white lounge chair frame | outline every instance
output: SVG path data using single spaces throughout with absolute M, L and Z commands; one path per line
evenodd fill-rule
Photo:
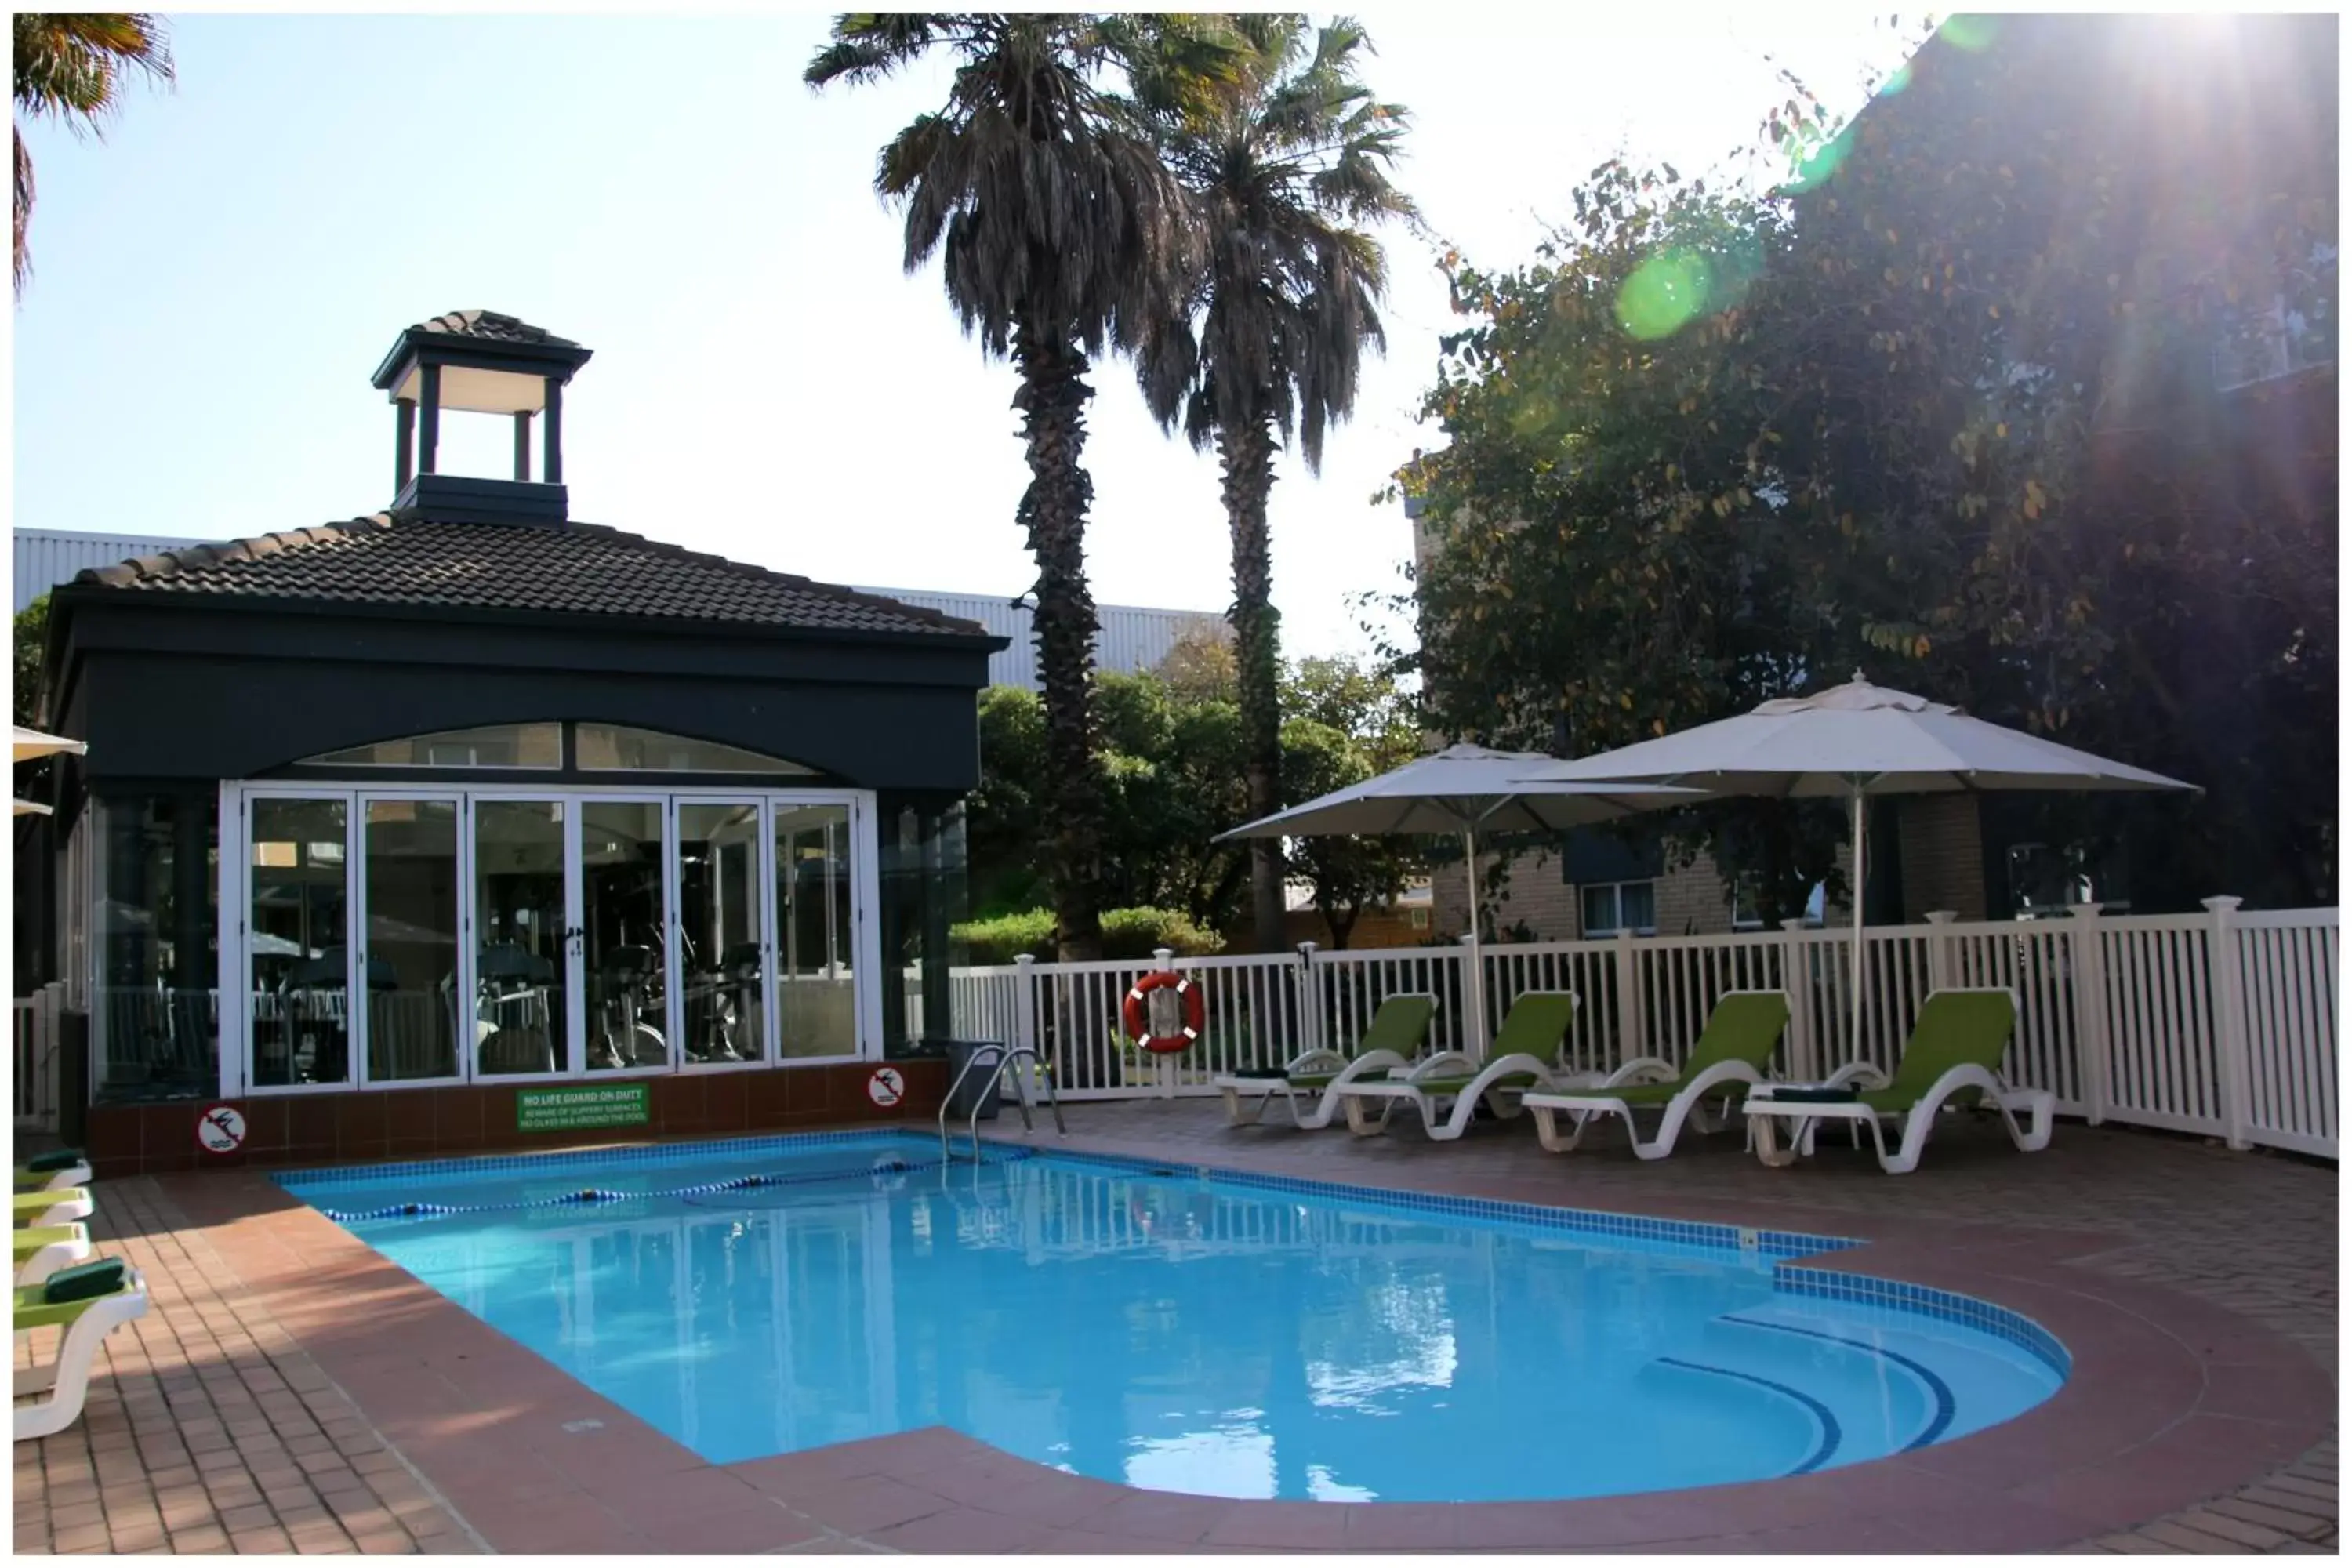
M 1456 1141 L 1465 1134 L 1483 1099 L 1501 1121 L 1519 1116 L 1525 1094 L 1545 1089 L 1559 1091 L 1601 1083 L 1601 1075 L 1585 1070 L 1567 1070 L 1529 1053 L 1510 1053 L 1484 1065 L 1462 1052 L 1445 1052 L 1417 1064 L 1404 1078 L 1349 1084 L 1340 1092 L 1349 1130 L 1356 1137 L 1382 1133 L 1400 1104 L 1412 1103 L 1417 1110 L 1429 1137 L 1434 1141 Z M 1434 1090 L 1423 1087 L 1429 1079 L 1466 1076 L 1471 1081 L 1455 1089 Z M 1538 1080 L 1531 1086 L 1504 1086 L 1501 1079 L 1531 1075 Z M 1575 1002 L 1575 993 L 1521 993 L 1526 995 L 1566 995 Z M 1370 1104 L 1381 1101 L 1376 1120 L 1370 1113 Z
M 84 1162 L 46 1173 L 47 1177 L 37 1187 L 26 1190 L 44 1191 L 82 1186 L 91 1181 L 91 1168 Z
M 59 1202 L 25 1220 L 22 1228 L 53 1226 L 86 1219 L 94 1212 L 93 1200 L 84 1188 L 76 1195 Z
M 1907 1110 L 1881 1112 L 1859 1102 L 1789 1102 L 1750 1099 L 1745 1107 L 1756 1152 L 1765 1164 L 1781 1168 L 1811 1152 L 1821 1121 L 1846 1121 L 1854 1146 L 1859 1148 L 1863 1126 L 1867 1125 L 1879 1164 L 1887 1174 L 1910 1173 L 1916 1170 L 1937 1114 L 1956 1096 L 1975 1089 L 1995 1107 L 2011 1141 L 2021 1152 L 2043 1151 L 2051 1141 L 2055 1099 L 2050 1090 L 2012 1089 L 1985 1068 L 1967 1063 L 1946 1070 Z M 1853 1061 L 1840 1068 L 1824 1081 L 1868 1091 L 1890 1087 L 1893 1077 L 1869 1061 Z M 1888 1150 L 1883 1123 L 1899 1119 L 1904 1125 L 1894 1152 Z M 1781 1149 L 1777 1129 L 1781 1122 L 1791 1123 L 1790 1147 Z M 1955 992 L 2008 991 L 2003 987 L 1949 987 Z M 2028 1119 L 2021 1127 L 2019 1112 Z
M 1288 1105 L 1294 1124 L 1304 1131 L 1327 1128 L 1339 1113 L 1341 1097 L 1346 1088 L 1372 1074 L 1412 1069 L 1415 1065 L 1395 1051 L 1381 1047 L 1353 1058 L 1335 1049 L 1319 1048 L 1305 1051 L 1285 1065 L 1283 1079 L 1219 1076 L 1212 1081 L 1223 1095 L 1229 1126 L 1257 1124 L 1268 1104 L 1279 1094 Z M 1301 1088 L 1290 1081 L 1299 1074 L 1337 1071 L 1332 1082 L 1319 1089 Z M 1422 996 L 1432 1003 L 1433 1024 L 1437 999 L 1428 993 L 1394 993 L 1381 1001 Z
M 71 1426 L 81 1415 L 98 1350 L 108 1332 L 148 1312 L 149 1299 L 142 1273 L 135 1268 L 127 1270 L 128 1289 L 95 1300 L 88 1309 L 65 1325 L 52 1361 L 16 1372 L 13 1388 L 16 1398 L 36 1397 L 37 1403 L 15 1406 L 14 1440 L 19 1442 L 52 1435 Z
M 1621 1117 L 1624 1121 L 1636 1156 L 1646 1161 L 1668 1157 L 1686 1122 L 1704 1134 L 1719 1131 L 1727 1123 L 1706 1113 L 1704 1101 L 1723 1096 L 1727 1086 L 1762 1081 L 1763 1074 L 1744 1061 L 1722 1061 L 1703 1069 L 1682 1090 L 1660 1106 L 1654 1103 L 1639 1107 L 1604 1091 L 1611 1088 L 1672 1081 L 1681 1069 L 1664 1058 L 1653 1056 L 1635 1058 L 1620 1066 L 1594 1088 L 1528 1094 L 1521 1104 L 1535 1114 L 1539 1142 L 1548 1152 L 1573 1152 L 1594 1118 Z M 1654 1138 L 1643 1140 L 1635 1110 L 1656 1108 L 1664 1112 Z M 1723 994 L 1786 994 L 1767 989 L 1727 992 Z M 1571 1119 L 1563 1132 L 1558 1119 L 1564 1113 Z
M 92 1247 L 85 1229 L 70 1239 L 47 1243 L 30 1254 L 17 1267 L 14 1284 L 19 1287 L 41 1283 L 59 1269 L 89 1259 L 92 1255 Z

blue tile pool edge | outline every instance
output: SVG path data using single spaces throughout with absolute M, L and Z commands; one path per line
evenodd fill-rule
M 1684 1221 L 1282 1176 L 1210 1164 L 1064 1150 L 987 1138 L 982 1147 L 998 1154 L 1016 1151 L 1057 1160 L 1348 1201 L 1373 1202 L 1406 1210 L 1503 1221 L 1573 1233 L 1647 1239 L 1743 1253 L 1748 1228 L 1715 1222 Z M 1861 1239 L 1766 1229 L 1755 1231 L 1753 1251 L 1772 1261 L 1774 1289 L 1780 1293 L 1888 1307 L 1990 1333 L 2038 1357 L 2063 1380 L 2072 1375 L 2072 1357 L 2061 1342 L 2028 1317 L 1989 1301 L 1938 1289 L 1837 1270 L 1804 1268 L 1790 1260 L 1867 1246 Z M 541 1167 L 559 1161 L 578 1164 L 637 1163 L 678 1156 L 704 1157 L 827 1146 L 931 1144 L 934 1137 L 912 1127 L 883 1127 L 708 1140 L 686 1140 L 607 1148 L 327 1167 L 271 1173 L 271 1181 L 292 1194 L 412 1173 L 454 1174 Z

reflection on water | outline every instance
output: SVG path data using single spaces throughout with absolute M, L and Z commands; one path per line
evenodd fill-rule
M 1720 1316 L 1772 1304 L 1767 1275 L 1707 1255 L 1590 1249 L 1554 1235 L 1475 1229 L 1034 1159 L 1008 1166 L 829 1183 L 763 1195 L 635 1198 L 601 1207 L 354 1226 L 404 1268 L 717 1463 L 942 1423 L 1045 1465 L 1139 1486 L 1234 1497 L 1433 1500 L 1585 1495 L 1784 1474 L 1816 1447 L 1819 1430 L 1800 1405 L 1727 1379 L 1662 1373 L 1657 1358 L 1696 1353 Z M 1900 1402 L 1883 1401 L 1885 1432 L 1846 1435 L 1884 1453 L 1911 1436 Z

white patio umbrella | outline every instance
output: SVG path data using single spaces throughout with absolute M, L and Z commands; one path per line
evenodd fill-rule
M 1550 763 L 1528 773 L 1526 782 L 1601 782 L 1641 780 L 1696 788 L 1710 795 L 1849 799 L 1853 812 L 1854 1044 L 1860 1047 L 1864 1013 L 1863 948 L 1865 802 L 1870 795 L 1988 791 L 2134 791 L 2190 789 L 2199 787 L 1967 716 L 1954 706 L 1872 685 L 1857 671 L 1852 682 L 1807 697 L 1767 701 L 1752 712 L 1575 761 Z
M 50 735 L 21 726 L 14 726 L 14 763 L 21 763 L 58 753 L 82 754 L 86 750 L 85 743 L 79 741 Z M 50 815 L 50 807 L 41 804 L 18 798 L 13 801 L 12 816 Z
M 47 734 L 21 726 L 14 726 L 14 762 L 20 763 L 57 753 L 82 754 L 86 750 L 85 743 L 79 741 Z
M 1464 845 L 1471 910 L 1470 1005 L 1476 1044 L 1482 1056 L 1486 1046 L 1483 972 L 1478 927 L 1479 891 L 1476 840 L 1481 832 L 1554 831 L 1611 820 L 1705 798 L 1703 791 L 1616 782 L 1603 783 L 1528 778 L 1534 770 L 1557 760 L 1541 753 L 1500 751 L 1459 743 L 1390 772 L 1230 830 L 1219 839 L 1318 836 L 1458 835 Z

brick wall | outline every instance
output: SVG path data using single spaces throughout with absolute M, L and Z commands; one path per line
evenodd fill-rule
M 199 1151 L 194 1136 L 198 1113 L 215 1102 L 201 1100 L 91 1106 L 84 1145 L 97 1180 L 229 1165 L 292 1165 L 541 1150 L 686 1135 L 719 1136 L 934 1118 L 947 1089 L 945 1062 L 925 1059 L 705 1073 L 677 1073 L 634 1080 L 649 1084 L 649 1124 L 591 1131 L 517 1131 L 516 1086 L 490 1084 L 248 1098 L 229 1102 L 244 1113 L 248 1133 L 241 1150 L 226 1157 Z M 868 1077 L 881 1064 L 898 1069 L 905 1083 L 904 1099 L 887 1110 L 876 1105 L 866 1091 Z
M 1953 794 L 1910 797 L 1901 803 L 1899 823 L 1905 921 L 1916 924 L 1930 910 L 1953 910 L 1965 921 L 1986 919 L 1984 849 L 1977 799 L 1971 795 Z
M 1506 929 L 1522 921 L 1545 942 L 1581 939 L 1581 891 L 1562 879 L 1558 856 L 1529 854 L 1518 856 L 1511 867 L 1509 889 L 1496 909 L 1496 926 Z M 1732 930 L 1727 888 L 1711 857 L 1702 852 L 1688 867 L 1669 868 L 1654 882 L 1655 921 L 1661 935 L 1719 934 Z M 1467 930 L 1466 879 L 1459 864 L 1439 867 L 1433 874 L 1433 929 L 1453 936 Z M 1482 857 L 1482 887 L 1488 887 L 1498 857 Z

